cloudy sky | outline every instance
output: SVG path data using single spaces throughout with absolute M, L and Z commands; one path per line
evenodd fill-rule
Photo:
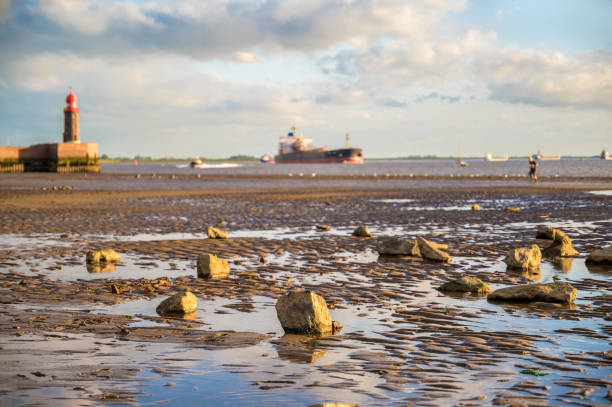
M 544 154 L 593 155 L 612 147 L 612 0 L 308 0 L 90 0 L 0 0 L 0 144 L 21 145 L 59 141 L 62 133 L 62 107 L 70 85 L 79 98 L 82 141 L 99 141 L 101 154 L 126 156 L 225 157 L 238 154 L 259 155 L 276 152 L 278 139 L 293 125 L 318 145 L 341 147 L 348 131 L 353 145 L 364 148 L 366 158 L 432 154 L 457 155 L 460 144 L 463 156 L 482 156 L 488 151 L 496 155 L 527 155 L 541 149 Z

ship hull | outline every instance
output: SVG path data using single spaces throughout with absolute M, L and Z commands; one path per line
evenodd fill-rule
M 308 151 L 303 151 L 285 154 L 280 154 L 274 157 L 277 164 L 288 164 L 303 163 L 308 164 L 313 163 L 335 163 L 358 164 L 363 164 L 363 160 L 362 149 L 354 148 L 345 148 L 343 149 L 325 151 L 318 150 Z

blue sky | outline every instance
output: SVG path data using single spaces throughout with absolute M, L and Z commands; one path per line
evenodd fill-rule
M 317 145 L 340 147 L 349 131 L 353 145 L 364 148 L 366 158 L 432 154 L 456 156 L 459 142 L 464 155 L 481 156 L 488 151 L 496 155 L 528 155 L 540 149 L 546 154 L 595 155 L 603 148 L 612 149 L 612 24 L 612 0 L 473 1 L 463 0 L 338 0 L 334 1 L 136 0 L 0 0 L 0 144 L 23 145 L 61 140 L 62 108 L 70 85 L 80 99 L 82 140 L 100 142 L 100 152 L 113 156 L 139 155 L 225 157 L 238 154 L 258 155 L 276 153 L 278 138 L 294 125 Z

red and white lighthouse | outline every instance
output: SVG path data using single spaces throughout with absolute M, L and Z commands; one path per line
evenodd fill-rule
M 71 87 L 70 92 L 66 98 L 66 106 L 64 109 L 64 125 L 63 142 L 67 143 L 70 142 L 75 143 L 79 143 L 80 141 L 79 120 L 78 116 L 79 112 L 79 108 L 77 106 L 77 97 L 73 92 Z

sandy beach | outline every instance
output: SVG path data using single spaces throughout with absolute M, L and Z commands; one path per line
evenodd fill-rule
M 5 405 L 179 404 L 184 405 L 312 405 L 325 402 L 341 402 L 362 405 L 607 405 L 612 398 L 611 266 L 587 266 L 584 259 L 591 251 L 611 245 L 612 205 L 609 180 L 559 180 L 532 185 L 521 180 L 483 179 L 390 179 L 326 177 L 303 179 L 236 176 L 177 176 L 6 174 L 0 180 L 0 299 L 0 391 Z M 574 304 L 495 302 L 478 295 L 445 295 L 435 289 L 443 283 L 466 275 L 480 278 L 494 289 L 530 283 L 568 282 L 579 291 Z M 278 297 L 294 290 L 311 290 L 325 297 L 333 319 L 343 323 L 341 332 L 323 337 L 284 334 L 273 307 Z M 538 272 L 508 272 L 502 259 L 510 249 L 535 244 L 544 249 L 551 242 L 535 238 L 538 225 L 555 227 L 568 234 L 580 256 L 573 258 L 544 258 Z M 379 257 L 378 248 L 386 237 L 415 238 L 421 236 L 447 245 L 452 261 L 442 264 L 412 257 Z M 162 317 L 154 311 L 163 299 L 188 288 L 198 299 L 198 313 L 190 319 Z M 196 277 L 196 257 L 209 252 L 230 261 L 230 278 L 209 281 Z M 86 251 L 110 247 L 121 255 L 121 263 L 108 267 L 86 267 Z M 230 239 L 207 239 L 206 228 L 222 223 Z M 374 237 L 353 237 L 351 232 L 361 223 L 368 226 Z M 331 225 L 329 232 L 316 229 L 319 224 Z

